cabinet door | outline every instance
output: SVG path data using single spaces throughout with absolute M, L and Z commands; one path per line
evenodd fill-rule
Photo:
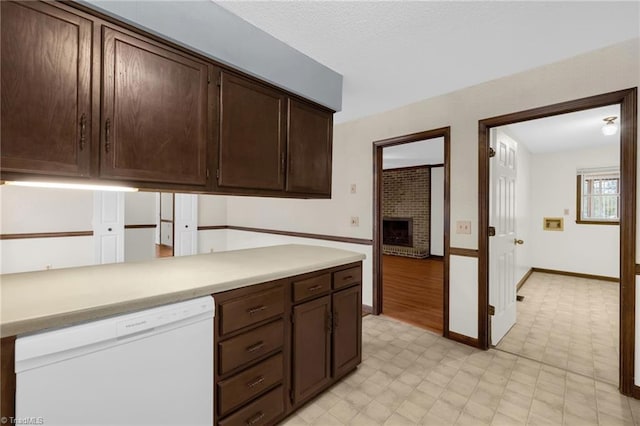
M 294 322 L 293 327 L 293 351 L 292 362 L 294 399 L 293 404 L 301 402 L 312 396 L 320 389 L 329 383 L 331 379 L 330 370 L 330 308 L 331 300 L 330 295 L 293 307 Z
M 283 121 L 285 100 L 283 95 L 273 89 L 237 76 L 222 72 L 221 82 L 220 113 L 219 166 L 218 186 L 223 187 L 282 191 L 284 187 L 284 148 L 285 129 Z
M 92 22 L 53 5 L 41 2 L 15 2 L 2 1 L 0 6 L 1 52 L 1 126 L 0 137 L 2 145 L 1 166 L 3 172 L 19 172 L 67 176 L 84 176 L 89 175 L 91 139 L 91 56 Z
M 175 52 L 107 27 L 103 27 L 103 98 L 101 172 L 101 177 L 192 185 L 205 185 L 207 180 L 207 101 L 208 69 L 207 64 L 184 54 Z
M 331 195 L 332 128 L 332 113 L 293 99 L 289 99 L 288 124 L 288 162 L 286 191 L 291 192 Z
M 361 362 L 361 319 L 362 315 L 361 292 L 360 286 L 355 286 L 344 290 L 342 290 L 333 294 L 333 377 L 338 377 L 354 369 Z

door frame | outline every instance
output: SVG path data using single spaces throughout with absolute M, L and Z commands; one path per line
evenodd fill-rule
M 620 302 L 620 329 L 619 388 L 622 394 L 640 396 L 640 388 L 634 386 L 635 318 L 636 235 L 636 195 L 637 139 L 637 88 L 626 89 L 494 117 L 479 121 L 478 170 L 478 304 L 478 328 L 479 344 L 482 349 L 490 348 L 489 333 L 489 237 L 488 233 L 489 221 L 489 157 L 490 129 L 495 127 L 615 104 L 620 104 L 620 165 L 622 185 L 620 220 Z
M 376 141 L 373 142 L 373 300 L 372 313 L 376 315 L 382 313 L 382 298 L 383 294 L 381 257 L 382 253 L 382 192 L 383 148 L 430 139 L 443 137 L 444 159 L 444 225 L 443 292 L 443 337 L 449 337 L 449 265 L 450 225 L 450 127 L 439 128 Z

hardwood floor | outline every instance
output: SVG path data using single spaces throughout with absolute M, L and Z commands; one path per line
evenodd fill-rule
M 443 261 L 439 259 L 415 259 L 398 256 L 382 255 L 383 279 L 383 293 L 382 308 L 383 314 L 397 319 L 441 334 L 443 330 Z
M 173 255 L 173 248 L 169 246 L 162 244 L 156 244 L 156 257 L 172 257 Z

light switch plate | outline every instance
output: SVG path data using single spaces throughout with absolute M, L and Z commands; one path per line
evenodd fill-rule
M 352 227 L 358 227 L 359 225 L 359 218 L 358 216 L 354 216 L 350 218 L 350 223 Z
M 350 187 L 350 193 L 352 194 L 356 194 L 357 190 L 357 188 L 356 184 L 351 184 Z

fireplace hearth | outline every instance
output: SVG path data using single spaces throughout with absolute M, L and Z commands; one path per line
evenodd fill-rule
M 388 245 L 408 247 L 413 247 L 413 218 L 391 217 L 383 217 L 383 244 Z

